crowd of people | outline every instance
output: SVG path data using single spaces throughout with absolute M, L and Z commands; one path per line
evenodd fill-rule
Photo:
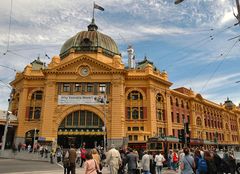
M 64 168 L 64 174 L 75 174 L 76 166 L 84 167 L 85 174 L 101 174 L 102 172 L 103 166 L 107 166 L 111 174 L 161 174 L 164 165 L 165 167 L 173 172 L 181 174 L 229 174 L 235 174 L 237 166 L 233 151 L 224 151 L 222 156 L 220 157 L 215 148 L 208 149 L 200 148 L 184 148 L 180 150 L 169 150 L 167 154 L 163 152 L 137 151 L 131 148 L 126 147 L 118 149 L 112 144 L 109 150 L 104 154 L 103 148 L 99 146 L 92 149 L 87 148 L 85 143 L 83 143 L 80 148 L 75 149 L 75 145 L 71 145 L 67 150 L 59 147 L 55 150 L 48 150 L 48 146 L 44 145 L 37 145 L 36 150 L 43 158 L 47 158 L 48 152 L 50 155 L 50 162 L 53 163 L 55 158 L 58 163 L 62 163 Z M 18 151 L 24 150 L 29 152 L 36 151 L 32 147 L 20 144 L 18 146 Z

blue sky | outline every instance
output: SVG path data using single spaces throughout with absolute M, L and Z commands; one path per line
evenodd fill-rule
M 105 8 L 104 12 L 97 10 L 95 12 L 96 23 L 99 27 L 99 31 L 112 37 L 118 45 L 123 57 L 123 61 L 127 63 L 127 57 L 126 50 L 129 43 L 134 47 L 137 61 L 141 61 L 146 55 L 161 71 L 164 70 L 168 71 L 169 80 L 174 83 L 172 89 L 182 86 L 193 89 L 196 93 L 200 93 L 203 97 L 217 103 L 223 103 L 228 96 L 237 106 L 240 101 L 240 83 L 234 83 L 240 80 L 239 62 L 240 54 L 239 50 L 240 44 L 237 39 L 229 41 L 227 40 L 240 34 L 240 26 L 232 26 L 237 22 L 233 14 L 234 9 L 236 13 L 235 0 L 186 0 L 179 5 L 175 5 L 173 0 L 100 0 L 95 2 Z M 58 54 L 63 43 L 70 37 L 74 35 L 78 32 L 86 29 L 91 20 L 93 1 L 77 0 L 60 0 L 56 1 L 50 0 L 13 0 L 12 9 L 12 17 L 10 31 L 9 28 L 11 0 L 1 1 L 0 12 L 0 109 L 7 109 L 7 100 L 10 90 L 7 84 L 14 79 L 15 71 L 1 66 L 5 66 L 13 68 L 19 71 L 23 71 L 24 67 L 38 57 L 47 63 L 50 61 L 44 56 L 46 52 L 51 57 Z M 7 51 L 8 40 L 9 38 L 9 46 L 7 54 L 2 54 Z

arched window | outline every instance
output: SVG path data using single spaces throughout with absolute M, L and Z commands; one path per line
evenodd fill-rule
M 79 110 L 81 111 L 76 111 L 69 114 L 64 118 L 59 127 L 59 129 L 64 128 L 102 128 L 103 124 L 104 126 L 103 122 L 100 117 L 93 112 L 85 110 Z
M 143 104 L 143 94 L 142 96 L 141 92 L 137 91 L 133 91 L 128 94 L 128 98 L 127 115 L 127 119 L 134 119 L 134 120 L 138 119 L 142 119 L 144 118 L 144 114 L 143 109 L 144 111 Z
M 181 107 L 184 108 L 184 103 L 182 99 L 181 102 Z
M 202 122 L 200 117 L 197 117 L 196 121 L 197 125 L 198 126 L 202 126 Z
M 156 119 L 160 121 L 164 121 L 165 120 L 164 113 L 165 115 L 164 104 L 164 99 L 163 97 L 160 93 L 156 95 Z
M 37 91 L 33 93 L 31 97 L 29 111 L 28 120 L 40 120 L 41 114 L 42 103 L 43 93 L 42 91 Z
M 178 108 L 179 104 L 178 99 L 176 97 L 176 105 Z

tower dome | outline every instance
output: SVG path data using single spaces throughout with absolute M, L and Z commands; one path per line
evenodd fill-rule
M 88 26 L 88 31 L 82 31 L 78 33 L 74 36 L 68 39 L 63 45 L 60 52 L 60 56 L 61 60 L 68 56 L 70 53 L 75 52 L 97 52 L 99 47 L 100 48 L 101 48 L 103 54 L 109 57 L 113 57 L 115 55 L 120 55 L 117 45 L 113 39 L 112 38 L 97 31 L 98 27 L 97 26 L 94 22 L 92 19 L 92 23 Z

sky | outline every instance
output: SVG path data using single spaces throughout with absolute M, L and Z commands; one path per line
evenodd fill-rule
M 113 38 L 117 44 L 122 55 L 123 62 L 127 65 L 127 49 L 128 45 L 132 45 L 135 50 L 136 58 L 137 62 L 143 60 L 145 56 L 161 71 L 165 70 L 168 74 L 169 79 L 173 84 L 171 89 L 182 87 L 191 88 L 194 92 L 199 93 L 206 99 L 214 102 L 218 104 L 223 103 L 229 97 L 237 106 L 240 102 L 240 83 L 236 83 L 240 78 L 240 64 L 239 60 L 240 56 L 240 43 L 239 38 L 228 40 L 239 35 L 240 35 L 240 25 L 234 26 L 237 21 L 233 14 L 233 10 L 237 14 L 235 0 L 186 0 L 180 4 L 175 5 L 173 0 L 95 0 L 95 3 L 103 7 L 105 11 L 95 10 L 95 21 L 99 28 L 99 32 L 103 33 Z M 45 55 L 52 57 L 59 54 L 61 47 L 66 40 L 79 32 L 87 29 L 92 17 L 93 0 L 23 0 L 1 0 L 0 13 L 0 109 L 7 110 L 9 94 L 11 90 L 8 84 L 14 79 L 17 71 L 23 71 L 24 67 L 29 64 L 38 57 L 48 64 L 50 61 Z

